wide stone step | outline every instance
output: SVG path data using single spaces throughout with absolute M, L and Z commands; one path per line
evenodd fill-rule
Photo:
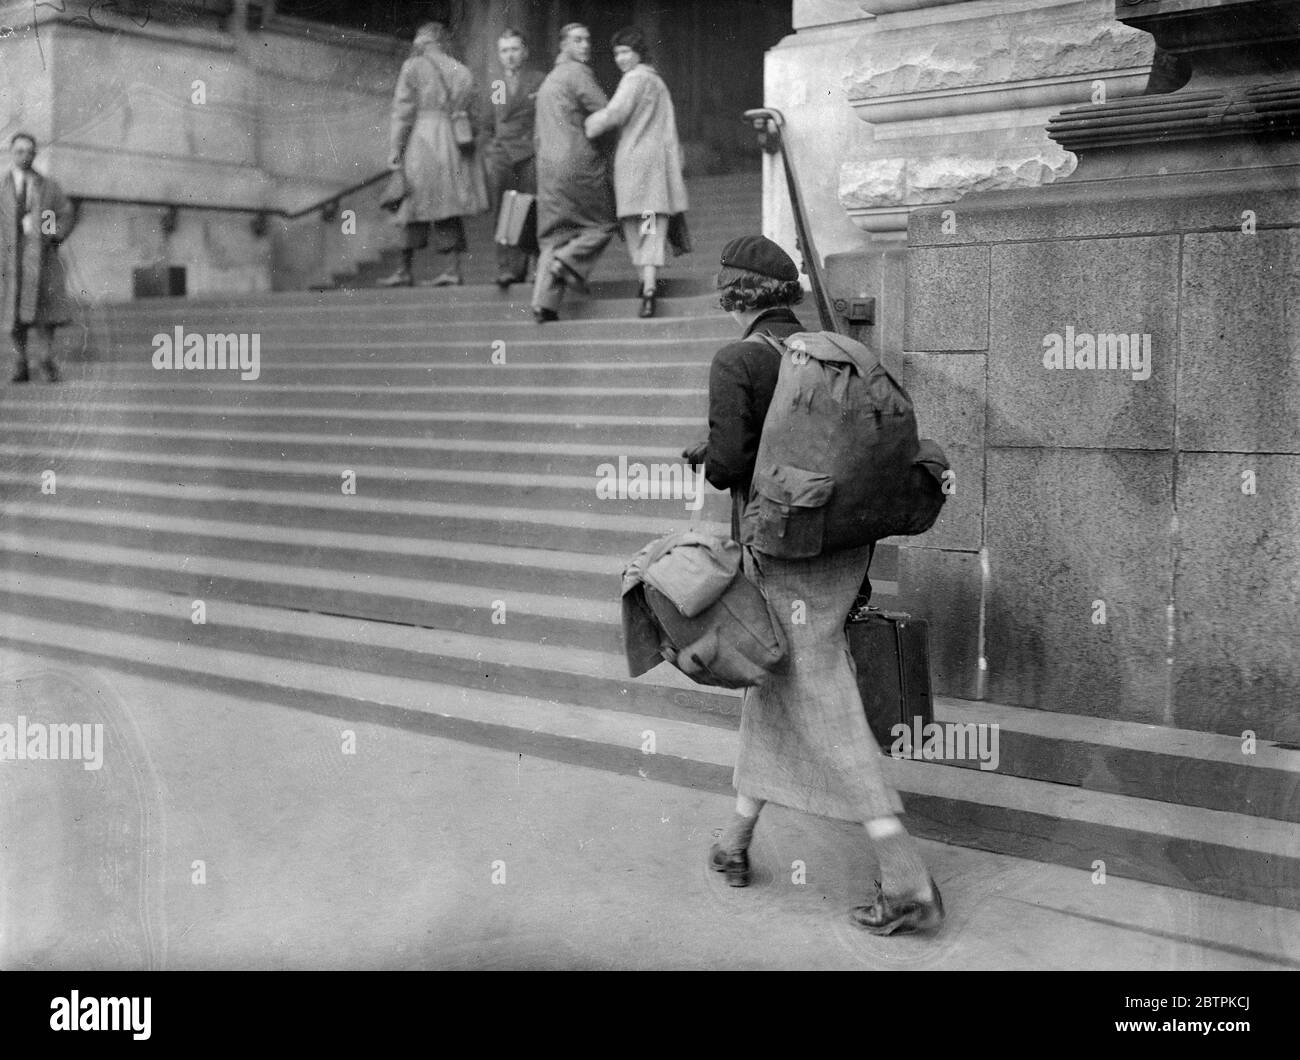
M 0 552 L 6 571 L 100 584 L 99 600 L 125 584 L 140 590 L 182 596 L 217 610 L 220 603 L 233 601 L 289 610 L 339 615 L 542 645 L 588 649 L 617 655 L 622 649 L 620 573 L 606 571 L 592 595 L 582 595 L 566 584 L 556 593 L 529 592 L 505 579 L 469 584 L 460 581 L 429 579 L 411 571 L 398 575 L 383 575 L 342 568 L 310 565 L 311 557 L 301 555 L 292 563 L 260 558 L 257 551 L 240 558 L 129 548 L 103 542 L 91 552 L 77 542 L 45 541 L 19 533 L 0 531 Z M 461 570 L 447 572 L 458 579 Z
M 190 624 L 189 600 L 121 589 L 111 607 L 84 604 L 92 584 L 7 573 L 0 575 L 0 594 L 11 613 L 23 617 L 0 636 L 4 645 L 137 673 L 166 674 L 175 682 L 240 684 L 246 696 L 262 680 L 335 716 L 351 716 L 334 701 L 341 690 L 356 690 L 368 674 L 422 697 L 423 708 L 447 717 L 473 697 L 458 697 L 448 689 L 466 686 L 490 693 L 495 726 L 516 724 L 522 734 L 556 725 L 589 725 L 588 734 L 611 733 L 612 711 L 668 725 L 679 755 L 691 743 L 675 725 L 683 723 L 724 730 L 735 725 L 736 697 L 681 688 L 669 669 L 655 682 L 622 683 L 626 695 L 607 695 L 618 683 L 615 658 L 573 649 L 535 648 L 457 634 L 233 604 L 215 608 L 222 621 Z M 904 796 L 909 820 L 917 834 L 1086 868 L 1082 859 L 1105 855 L 1108 873 L 1290 908 L 1300 907 L 1300 869 L 1292 823 L 1079 788 L 975 769 L 884 759 L 885 774 Z M 711 753 L 693 755 L 727 770 L 735 745 L 700 735 Z M 512 685 L 522 676 L 547 675 L 553 685 L 511 692 Z M 561 699 L 547 694 L 564 672 L 575 678 L 573 688 Z M 942 703 L 943 713 L 971 706 L 974 718 L 982 704 Z M 514 709 L 498 696 L 529 696 Z M 596 706 L 598 717 L 588 720 L 580 711 Z M 441 692 L 430 701 L 431 680 Z M 474 738 L 466 726 L 459 738 Z M 1230 874 L 1213 869 L 1231 864 Z
M 689 414 L 694 410 L 702 422 L 707 412 L 707 392 L 699 387 L 661 388 L 626 386 L 555 387 L 436 385 L 363 385 L 302 383 L 288 384 L 240 379 L 228 370 L 223 374 L 199 372 L 168 372 L 150 376 L 148 382 L 133 383 L 113 377 L 68 384 L 59 391 L 73 400 L 90 396 L 129 397 L 145 401 L 210 400 L 216 403 L 235 403 L 245 408 L 310 407 L 345 402 L 354 409 L 384 410 L 487 412 L 549 414 L 580 417 L 590 412 L 648 418 Z
M 178 430 L 191 426 L 199 430 L 218 431 L 227 426 L 236 431 L 293 431 L 343 439 L 377 433 L 407 439 L 451 434 L 463 440 L 485 439 L 509 443 L 549 442 L 561 437 L 571 442 L 630 451 L 630 447 L 658 446 L 672 451 L 675 445 L 664 445 L 667 439 L 696 440 L 708 434 L 704 418 L 699 415 L 649 417 L 600 413 L 509 413 L 454 411 L 387 410 L 380 417 L 372 410 L 323 405 L 313 408 L 247 408 L 237 404 L 221 404 L 194 391 L 178 393 L 176 401 L 142 403 L 129 400 L 102 400 L 88 388 L 81 400 L 73 400 L 67 388 L 44 388 L 0 397 L 0 413 L 6 421 L 81 430 L 87 422 L 113 426 L 135 424 L 158 429 Z M 64 434 L 49 434 L 47 447 L 62 451 Z M 25 443 L 34 437 L 30 431 L 24 435 Z
M 629 446 L 623 437 L 612 437 L 605 443 L 536 441 L 526 446 L 517 441 L 446 436 L 399 437 L 300 433 L 281 431 L 237 431 L 232 428 L 202 429 L 183 421 L 175 427 L 145 426 L 133 420 L 127 425 L 110 424 L 100 418 L 86 424 L 42 422 L 35 409 L 23 409 L 27 419 L 12 417 L 0 430 L 0 442 L 47 458 L 74 459 L 88 450 L 111 449 L 147 459 L 153 453 L 239 460 L 274 458 L 291 462 L 328 461 L 331 468 L 340 460 L 393 469 L 401 468 L 596 476 L 604 464 L 611 463 L 617 472 L 621 458 L 628 465 L 681 464 L 681 446 Z
M 271 383 L 346 386 L 426 386 L 445 383 L 455 386 L 560 388 L 644 386 L 651 389 L 684 388 L 706 392 L 710 368 L 709 360 L 611 363 L 529 363 L 531 350 L 515 347 L 515 360 L 500 364 L 489 363 L 490 353 L 482 350 L 477 363 L 440 363 L 414 359 L 382 363 L 309 360 L 306 353 L 303 358 L 262 360 L 257 381 Z M 85 384 L 102 383 L 153 384 L 173 378 L 170 370 L 155 369 L 144 357 L 110 364 L 88 364 L 64 373 L 70 382 Z M 209 372 L 207 378 L 221 380 L 221 371 Z
M 651 478 L 649 469 L 629 465 L 626 477 L 620 464 L 614 462 L 601 472 L 602 463 L 590 462 L 587 473 L 573 475 L 434 467 L 418 468 L 364 463 L 354 457 L 365 456 L 343 443 L 330 462 L 96 449 L 78 449 L 58 454 L 34 452 L 19 446 L 0 444 L 0 456 L 8 474 L 37 482 L 52 463 L 61 479 L 89 477 L 120 478 L 197 487 L 217 486 L 251 494 L 281 491 L 306 498 L 363 496 L 368 500 L 436 502 L 446 505 L 496 502 L 506 515 L 516 505 L 540 511 L 559 508 L 577 517 L 645 519 L 651 522 L 686 516 L 708 502 L 711 511 L 723 511 L 726 495 L 710 490 L 701 475 L 678 462 L 653 465 L 664 470 Z
M 175 478 L 113 477 L 69 474 L 56 473 L 57 492 L 47 504 L 110 511 L 127 511 L 271 525 L 409 537 L 428 536 L 456 542 L 480 542 L 524 548 L 556 549 L 631 556 L 653 538 L 691 525 L 681 504 L 664 503 L 661 516 L 613 514 L 555 508 L 523 508 L 511 497 L 492 497 L 489 491 L 480 491 L 480 504 L 368 497 L 363 483 L 354 497 L 337 492 L 297 493 L 283 488 L 257 489 L 178 483 Z M 0 504 L 41 498 L 41 475 L 38 471 L 15 472 L 7 467 L 0 472 Z M 720 496 L 714 509 L 719 520 L 704 524 L 724 532 L 725 504 Z

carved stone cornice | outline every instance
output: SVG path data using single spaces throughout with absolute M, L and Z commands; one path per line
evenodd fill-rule
M 1158 145 L 1243 137 L 1258 140 L 1295 140 L 1300 133 L 1300 23 L 1293 0 L 1116 0 L 1116 17 L 1153 35 L 1161 48 L 1190 73 L 1186 85 L 1177 91 L 1070 108 L 1049 121 L 1048 135 L 1067 150 L 1077 151 L 1145 144 Z
M 1161 96 L 1143 96 L 1102 105 L 1069 108 L 1049 121 L 1048 136 L 1071 152 L 1133 144 L 1202 140 L 1231 136 L 1295 137 L 1300 130 L 1300 80 L 1226 91 L 1182 91 Z

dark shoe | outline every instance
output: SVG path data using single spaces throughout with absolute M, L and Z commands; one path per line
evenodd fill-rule
M 554 310 L 542 307 L 534 307 L 533 313 L 536 323 L 541 324 L 547 322 L 559 321 L 559 314 Z
M 16 369 L 10 380 L 11 383 L 27 383 L 31 381 L 29 373 L 25 365 L 22 369 Z
M 399 270 L 398 272 L 377 281 L 377 286 L 384 287 L 397 287 L 404 286 L 409 287 L 413 285 L 413 280 L 412 275 L 409 271 L 403 270 Z
M 930 883 L 932 894 L 927 902 L 915 897 L 896 899 L 886 897 L 877 881 L 875 899 L 870 905 L 856 906 L 850 912 L 850 918 L 854 924 L 876 935 L 936 930 L 942 924 L 945 915 L 941 895 L 932 877 Z
M 47 360 L 41 363 L 41 370 L 44 381 L 48 383 L 58 383 L 61 379 L 61 374 L 56 364 L 53 361 Z
M 508 289 L 513 283 L 521 283 L 525 281 L 525 277 L 503 271 L 497 276 L 495 281 L 497 286 L 504 291 Z
M 459 286 L 463 285 L 463 279 L 459 274 L 452 272 L 445 272 L 430 280 L 423 281 L 419 286 L 426 287 L 434 287 Z
M 727 852 L 719 844 L 715 843 L 710 848 L 710 867 L 715 871 L 725 873 L 727 885 L 734 887 L 744 887 L 749 885 L 751 873 L 747 852 L 743 851 Z
M 642 318 L 649 318 L 655 316 L 656 306 L 656 296 L 652 294 L 648 295 L 642 294 L 639 315 Z

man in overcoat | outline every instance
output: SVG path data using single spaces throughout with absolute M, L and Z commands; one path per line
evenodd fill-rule
M 540 322 L 558 319 L 558 308 L 566 285 L 585 286 L 587 276 L 617 229 L 609 160 L 601 145 L 588 139 L 583 128 L 586 117 L 609 103 L 588 65 L 591 48 L 589 29 L 577 23 L 563 27 L 560 56 L 539 89 L 536 112 L 536 141 L 538 188 L 538 236 L 541 250 L 533 296 L 534 317 Z
M 67 293 L 64 271 L 57 247 L 70 236 L 76 223 L 76 210 L 55 181 L 37 172 L 32 166 L 38 150 L 35 138 L 21 131 L 10 138 L 11 167 L 0 182 L 0 328 L 10 335 L 16 358 L 10 382 L 23 383 L 30 381 L 28 358 L 28 336 L 33 325 L 42 330 L 47 348 L 40 366 L 45 381 L 56 382 L 60 376 L 54 358 L 54 336 L 56 327 L 72 320 L 71 303 Z
M 489 203 L 482 169 L 469 149 L 461 149 L 455 134 L 455 116 L 472 110 L 475 91 L 471 72 L 447 53 L 448 33 L 440 22 L 423 23 L 415 35 L 412 53 L 399 72 L 392 105 L 389 167 L 403 170 L 409 191 L 393 219 L 405 230 L 401 269 L 378 283 L 382 286 L 412 286 L 414 252 L 430 245 L 446 259 L 446 268 L 429 283 L 433 286 L 462 285 L 462 257 L 468 249 L 462 218 L 482 213 Z
M 537 183 L 534 137 L 537 95 L 545 76 L 541 72 L 525 65 L 529 52 L 521 33 L 514 29 L 505 29 L 498 40 L 498 52 L 503 75 L 489 86 L 487 109 L 491 116 L 489 134 L 483 154 L 493 214 L 498 216 L 505 191 L 512 190 L 536 195 Z M 498 268 L 497 285 L 504 289 L 526 279 L 529 261 L 538 251 L 534 221 L 517 247 L 499 243 L 497 252 Z

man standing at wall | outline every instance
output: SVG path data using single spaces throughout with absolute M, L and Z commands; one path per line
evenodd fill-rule
M 30 134 L 18 132 L 10 140 L 12 167 L 0 182 L 0 329 L 10 334 L 16 357 L 11 383 L 30 382 L 27 354 L 29 330 L 34 324 L 43 330 L 46 346 L 41 368 L 45 381 L 56 382 L 60 376 L 54 360 L 54 334 L 57 326 L 71 321 L 71 306 L 67 295 L 63 268 L 57 248 L 71 233 L 76 223 L 75 211 L 57 183 L 33 170 L 38 145 Z
M 608 101 L 588 65 L 591 48 L 590 33 L 585 26 L 572 22 L 561 31 L 561 54 L 539 89 L 536 112 L 536 142 L 538 191 L 538 236 L 541 250 L 533 296 L 533 313 L 538 322 L 558 320 L 557 309 L 567 285 L 585 286 L 587 276 L 617 228 L 609 161 L 599 144 L 586 138 L 583 125 L 587 116 L 605 107 Z
M 534 144 L 536 100 L 545 75 L 526 65 L 528 50 L 521 32 L 506 28 L 498 39 L 498 53 L 502 67 L 502 77 L 492 82 L 488 99 L 491 117 L 490 137 L 484 149 L 484 159 L 494 215 L 499 214 L 504 193 L 508 190 L 536 194 L 537 176 Z M 503 289 L 526 279 L 530 258 L 538 253 L 535 228 L 526 230 L 518 247 L 499 243 L 497 284 Z

